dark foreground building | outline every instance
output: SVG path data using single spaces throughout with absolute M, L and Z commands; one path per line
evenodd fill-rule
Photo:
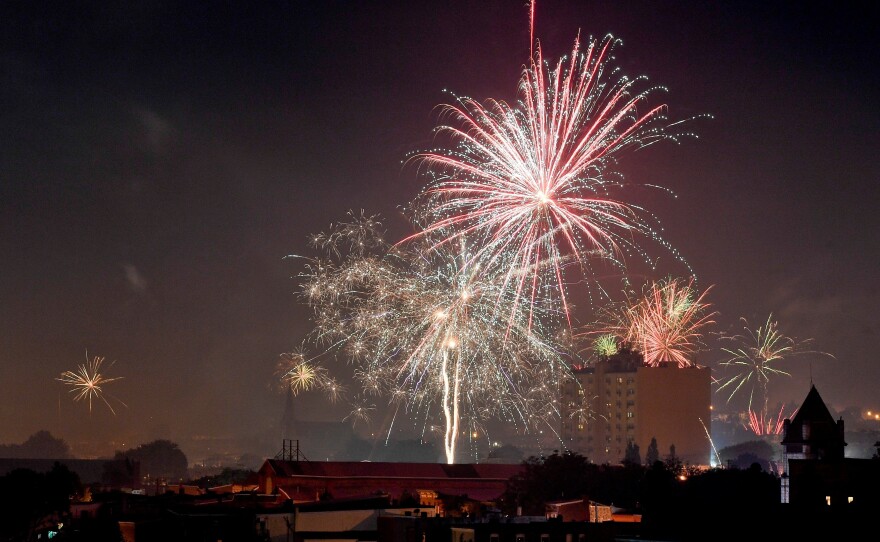
M 783 450 L 784 472 L 782 480 L 782 501 L 800 509 L 818 509 L 827 508 L 857 510 L 877 510 L 880 500 L 880 459 L 845 458 L 844 420 L 834 420 L 814 384 L 793 418 L 784 420 L 782 442 Z

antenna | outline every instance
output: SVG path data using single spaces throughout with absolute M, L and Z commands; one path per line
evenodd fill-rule
M 288 461 L 301 461 L 299 460 L 309 461 L 300 450 L 298 439 L 283 439 L 282 450 L 276 454 L 275 459 L 278 459 Z

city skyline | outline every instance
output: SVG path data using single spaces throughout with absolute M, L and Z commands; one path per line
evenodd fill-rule
M 309 238 L 353 209 L 388 217 L 391 238 L 408 232 L 399 211 L 424 184 L 400 165 L 408 153 L 431 144 L 435 106 L 449 100 L 443 89 L 477 98 L 513 99 L 519 73 L 529 57 L 528 11 L 521 1 L 433 2 L 404 7 L 390 3 L 269 3 L 261 5 L 100 7 L 77 4 L 3 6 L 4 105 L 1 181 L 3 344 L 0 378 L 7 387 L 0 401 L 1 444 L 20 442 L 42 428 L 71 442 L 84 440 L 142 443 L 154 438 L 253 437 L 276 431 L 285 399 L 273 388 L 278 357 L 297 348 L 310 328 L 308 309 L 296 301 L 296 265 L 284 256 L 309 251 Z M 877 238 L 875 136 L 878 128 L 878 49 L 871 34 L 877 9 L 856 3 L 707 5 L 702 3 L 545 1 L 537 4 L 534 33 L 548 59 L 569 53 L 573 37 L 613 34 L 624 42 L 615 55 L 623 70 L 670 89 L 662 97 L 673 118 L 711 114 L 693 127 L 699 138 L 631 153 L 619 166 L 629 184 L 665 186 L 676 197 L 650 195 L 649 208 L 663 226 L 663 237 L 689 262 L 715 311 L 716 332 L 741 333 L 740 318 L 762 323 L 772 313 L 783 333 L 833 355 L 795 358 L 783 366 L 792 376 L 774 380 L 770 402 L 799 403 L 813 381 L 830 406 L 880 410 L 875 390 L 880 368 L 872 358 L 871 340 L 878 332 L 878 291 L 872 280 L 880 250 Z M 73 401 L 58 376 L 81 365 L 85 352 L 112 362 L 113 394 L 126 403 L 115 412 Z M 295 398 L 298 420 L 339 421 L 346 410 L 309 391 Z M 711 340 L 712 349 L 698 353 L 695 361 L 717 369 L 726 356 Z M 728 394 L 712 395 L 721 408 Z

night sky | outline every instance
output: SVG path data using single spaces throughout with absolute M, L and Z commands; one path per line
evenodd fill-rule
M 0 8 L 0 262 L 0 443 L 19 443 L 38 430 L 47 429 L 84 453 L 96 441 L 110 451 L 164 437 L 186 444 L 203 438 L 275 439 L 285 397 L 272 388 L 277 357 L 299 345 L 309 328 L 307 310 L 295 299 L 297 265 L 285 255 L 309 253 L 308 235 L 325 229 L 353 209 L 386 217 L 392 237 L 407 231 L 398 211 L 424 184 L 400 164 L 408 152 L 431 145 L 435 106 L 450 100 L 444 89 L 478 98 L 514 99 L 518 77 L 529 54 L 528 9 L 525 0 L 384 2 L 323 1 L 313 2 L 3 2 Z M 660 97 L 674 119 L 709 113 L 714 118 L 692 124 L 701 138 L 627 154 L 620 164 L 628 182 L 666 186 L 677 198 L 659 194 L 644 204 L 664 225 L 663 235 L 691 264 L 717 315 L 714 331 L 741 330 L 740 316 L 760 325 L 772 312 L 783 333 L 833 355 L 796 357 L 779 365 L 792 374 L 771 382 L 771 401 L 801 402 L 813 381 L 829 406 L 880 409 L 878 262 L 880 258 L 880 83 L 877 6 L 870 2 L 541 1 L 537 3 L 535 33 L 549 59 L 569 52 L 575 37 L 614 35 L 624 40 L 616 55 L 619 67 L 670 89 Z M 56 376 L 86 361 L 86 355 L 105 357 L 107 376 L 125 377 L 105 388 L 118 412 L 74 400 Z M 298 419 L 338 421 L 347 413 L 314 393 L 296 398 Z M 724 356 L 712 345 L 697 361 L 715 367 Z

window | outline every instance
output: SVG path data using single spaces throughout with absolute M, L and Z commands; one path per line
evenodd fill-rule
M 632 411 L 628 411 L 627 413 L 627 417 L 628 419 L 632 419 L 634 417 L 634 413 Z
M 622 378 L 624 377 L 617 377 L 617 383 L 619 384 L 623 384 L 624 379 Z

